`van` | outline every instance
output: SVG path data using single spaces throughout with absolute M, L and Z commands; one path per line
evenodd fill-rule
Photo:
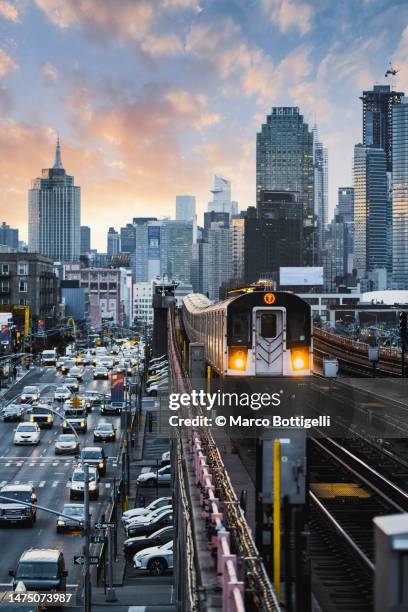
M 15 570 L 9 570 L 9 574 L 13 579 L 13 590 L 15 590 L 19 582 L 23 582 L 27 591 L 47 591 L 66 591 L 66 577 L 68 573 L 65 568 L 65 563 L 63 553 L 55 549 L 30 548 L 23 552 Z

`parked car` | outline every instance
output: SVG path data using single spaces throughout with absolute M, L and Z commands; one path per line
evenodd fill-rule
M 144 535 L 148 535 L 163 527 L 168 526 L 173 524 L 173 511 L 171 508 L 160 514 L 148 517 L 144 517 L 144 521 L 140 520 L 127 526 L 126 531 L 128 537 L 134 537 Z
M 145 507 L 136 508 L 126 511 L 122 515 L 122 522 L 125 524 L 134 517 L 141 516 L 145 516 L 151 513 L 164 506 L 171 505 L 172 501 L 172 497 L 160 497 L 153 501 Z
M 56 455 L 71 454 L 79 454 L 80 446 L 79 442 L 74 434 L 60 434 L 56 439 L 54 445 L 54 451 Z
M 170 462 L 171 457 L 170 456 L 170 451 L 167 451 L 163 453 L 161 459 L 161 465 L 164 466 L 169 464 Z
M 23 403 L 34 402 L 39 400 L 40 398 L 40 390 L 38 386 L 25 386 L 22 391 L 20 398 L 21 402 Z
M 134 525 L 140 524 L 148 522 L 152 519 L 157 517 L 167 512 L 168 511 L 173 509 L 171 502 L 170 504 L 160 507 L 153 511 L 152 511 L 145 515 L 141 515 L 132 517 L 127 520 L 124 525 L 125 530 Z
M 15 570 L 9 570 L 9 574 L 13 579 L 12 587 L 14 591 L 19 583 L 23 582 L 26 590 L 39 592 L 50 591 L 66 591 L 66 577 L 68 573 L 65 569 L 65 563 L 63 554 L 60 550 L 36 548 L 30 548 L 23 552 Z
M 138 536 L 126 539 L 123 544 L 124 548 L 124 555 L 127 561 L 132 561 L 135 554 L 136 553 L 147 548 L 152 547 L 160 546 L 168 542 L 173 540 L 174 534 L 174 530 L 173 526 L 166 526 L 151 534 L 150 535 Z
M 173 539 L 167 543 L 162 545 L 145 549 L 135 554 L 133 561 L 134 561 L 134 568 L 139 571 L 148 571 L 151 576 L 161 576 L 168 570 L 173 568 Z
M 94 442 L 101 441 L 109 442 L 116 440 L 116 431 L 113 426 L 111 422 L 99 422 L 97 426 L 94 431 Z
M 24 417 L 25 409 L 21 404 L 10 404 L 4 408 L 2 412 L 3 421 L 5 422 L 20 421 L 24 421 Z
M 40 440 L 40 429 L 37 423 L 33 423 L 23 422 L 25 423 L 20 423 L 15 431 L 14 438 L 14 445 L 34 445 L 39 444 Z
M 137 481 L 138 486 L 156 487 L 156 484 L 161 485 L 166 485 L 170 484 L 171 480 L 171 466 L 168 465 L 156 470 L 153 468 L 149 471 L 139 474 Z

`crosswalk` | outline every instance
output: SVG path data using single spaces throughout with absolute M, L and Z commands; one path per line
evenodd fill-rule
M 48 458 L 44 457 L 35 458 L 6 458 L 0 457 L 0 468 L 3 467 L 34 467 L 71 467 L 79 461 L 74 457 L 61 459 Z M 108 458 L 108 465 L 114 468 L 117 467 L 117 462 L 116 458 Z
M 10 485 L 29 484 L 33 486 L 38 489 L 45 488 L 56 488 L 60 487 L 65 488 L 69 488 L 71 484 L 69 480 L 34 480 L 36 479 L 25 480 L 23 481 L 18 479 L 16 480 L 4 480 L 0 481 L 0 489 L 6 485 Z M 101 494 L 104 490 L 109 490 L 113 487 L 111 482 L 100 482 L 99 485 Z

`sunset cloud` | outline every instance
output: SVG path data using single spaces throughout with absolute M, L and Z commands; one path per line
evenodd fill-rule
M 5 76 L 10 70 L 18 69 L 18 65 L 4 50 L 0 49 L 0 77 L 1 77 Z
M 12 22 L 17 23 L 19 20 L 19 14 L 16 6 L 5 0 L 0 0 L 0 16 Z
M 50 63 L 49 62 L 42 65 L 41 70 L 42 75 L 43 79 L 46 83 L 51 83 L 55 82 L 58 78 L 59 74 L 57 68 Z
M 307 33 L 311 28 L 311 23 L 313 12 L 311 5 L 297 0 L 261 0 L 263 11 L 271 20 L 277 24 L 281 31 L 285 33 L 292 28 L 297 29 L 302 36 Z

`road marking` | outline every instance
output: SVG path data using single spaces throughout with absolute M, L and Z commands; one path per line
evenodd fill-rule
M 45 465 L 46 464 L 42 462 L 41 464 L 40 462 L 40 467 L 44 467 Z
M 57 466 L 58 464 L 58 462 L 53 462 L 52 464 L 53 466 Z
M 39 484 L 39 488 L 43 488 L 45 486 L 46 482 L 47 481 L 41 481 Z
M 147 608 L 146 606 L 131 606 L 128 608 L 128 612 L 145 612 Z
M 56 487 L 59 483 L 59 481 L 55 481 L 52 483 L 52 487 Z
M 12 464 L 9 462 L 5 464 L 5 467 L 8 467 Z
M 35 464 L 36 463 L 32 462 L 28 465 L 31 467 L 35 466 Z
M 1 488 L 7 484 L 7 482 L 8 481 L 4 480 L 0 483 L 0 488 Z
M 69 480 L 66 484 L 66 488 L 70 488 L 70 483 Z
M 16 465 L 17 466 L 19 467 L 23 465 L 23 462 L 17 462 Z
M 112 487 L 111 486 L 111 483 L 105 483 L 105 487 L 108 488 Z

